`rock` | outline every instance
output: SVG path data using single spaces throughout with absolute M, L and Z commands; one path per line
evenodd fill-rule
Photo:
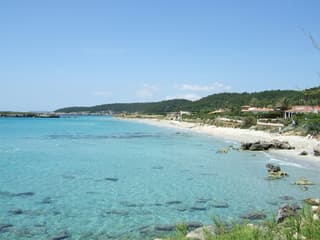
M 208 198 L 200 198 L 195 202 L 200 203 L 206 203 L 212 199 Z
M 51 238 L 51 240 L 61 240 L 66 239 L 71 237 L 71 234 L 66 231 L 64 231 Z
M 118 178 L 108 177 L 103 180 L 115 182 L 119 180 Z
M 265 214 L 262 212 L 253 212 L 243 215 L 242 215 L 239 217 L 243 219 L 254 220 L 258 220 L 265 219 L 267 217 L 266 214 Z
M 304 177 L 301 178 L 297 181 L 292 184 L 299 185 L 314 185 L 316 184 L 308 180 Z
M 211 206 L 215 208 L 229 208 L 229 204 L 227 203 L 222 202 L 220 203 L 217 202 L 210 205 Z
M 290 196 L 284 195 L 286 196 L 282 196 L 278 198 L 285 201 L 295 200 L 294 199 L 294 198 Z
M 203 226 L 203 224 L 198 222 L 188 222 L 190 223 L 186 223 L 188 229 L 193 229 L 198 228 Z
M 316 156 L 320 156 L 320 144 L 318 144 L 318 145 L 314 147 L 314 155 Z
M 242 150 L 259 151 L 263 151 L 271 149 L 288 149 L 286 150 L 294 149 L 293 145 L 292 147 L 288 142 L 285 141 L 273 140 L 271 142 L 261 141 L 254 142 L 248 143 L 243 143 L 241 144 L 241 148 Z
M 297 210 L 300 208 L 296 206 L 291 206 L 287 204 L 286 204 L 284 205 L 283 205 L 278 209 L 276 221 L 279 223 L 283 222 L 286 218 L 293 216 L 295 216 L 297 214 Z
M 116 215 L 125 216 L 129 215 L 129 211 L 119 210 L 107 210 L 109 211 L 105 211 L 103 215 L 105 214 L 110 215 Z
M 177 210 L 181 212 L 183 212 L 187 211 L 187 208 L 178 208 Z
M 195 211 L 204 211 L 208 209 L 205 207 L 201 207 L 193 206 L 195 207 L 191 207 L 190 210 Z
M 280 166 L 278 165 L 276 165 L 269 163 L 266 165 L 266 168 L 268 168 L 268 172 L 280 172 L 281 170 Z
M 215 153 L 228 153 L 229 149 L 230 148 L 224 147 L 226 148 L 221 148 Z
M 51 198 L 49 197 L 47 197 L 43 199 L 40 203 L 45 204 L 51 204 L 53 202 Z
M 0 224 L 0 233 L 6 232 L 8 229 L 9 228 L 14 226 L 11 224 Z
M 312 206 L 311 208 L 313 213 L 319 213 L 320 211 L 320 207 L 318 206 Z
M 213 225 L 209 225 L 209 226 L 200 227 L 190 232 L 186 235 L 186 238 L 190 238 L 196 240 L 206 240 L 207 235 L 210 234 L 214 236 L 215 236 L 215 229 Z
M 17 197 L 32 196 L 36 194 L 33 192 L 22 192 L 20 193 L 16 193 L 12 194 L 12 196 Z
M 156 225 L 155 228 L 156 231 L 171 231 L 175 230 L 176 226 L 177 225 Z
M 153 166 L 152 169 L 159 170 L 161 170 L 165 167 L 161 166 Z
M 308 199 L 304 199 L 304 202 L 310 205 L 315 206 L 320 206 L 320 199 L 318 198 L 306 198 Z
M 19 215 L 23 214 L 23 210 L 21 209 L 13 209 L 9 211 L 9 213 L 15 215 Z
M 307 151 L 303 151 L 299 154 L 303 156 L 304 156 L 308 155 Z
M 170 201 L 166 202 L 167 205 L 171 205 L 180 204 L 183 202 L 181 201 Z

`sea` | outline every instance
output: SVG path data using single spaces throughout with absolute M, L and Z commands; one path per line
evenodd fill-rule
M 249 221 L 245 217 L 253 213 L 264 213 L 270 220 L 274 217 L 280 205 L 287 203 L 302 205 L 303 199 L 310 197 L 319 197 L 320 189 L 320 169 L 297 161 L 292 161 L 260 152 L 238 151 L 240 143 L 225 140 L 202 134 L 187 131 L 149 125 L 133 121 L 116 119 L 110 116 L 74 116 L 51 119 L 29 118 L 0 118 L 0 239 L 6 240 L 43 239 L 72 239 L 76 240 L 135 239 L 149 239 L 170 235 L 177 224 L 186 224 L 189 228 L 213 223 L 214 219 L 233 222 Z M 277 164 L 290 175 L 280 180 L 266 180 L 267 170 L 265 166 L 268 162 Z M 302 188 L 292 183 L 302 177 L 318 184 Z M 220 148 L 229 148 L 228 153 L 219 153 Z

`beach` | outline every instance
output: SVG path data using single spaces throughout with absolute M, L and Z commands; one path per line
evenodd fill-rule
M 284 160 L 291 161 L 299 163 L 311 165 L 316 167 L 320 167 L 320 157 L 314 156 L 313 150 L 316 145 L 320 144 L 320 141 L 301 136 L 285 135 L 277 133 L 272 133 L 265 131 L 246 129 L 235 128 L 217 127 L 218 126 L 178 121 L 159 119 L 136 118 L 134 119 L 130 118 L 129 121 L 131 120 L 146 124 L 149 124 L 160 127 L 174 128 L 179 130 L 195 132 L 196 133 L 205 134 L 226 140 L 233 141 L 240 143 L 259 141 L 270 141 L 275 139 L 281 141 L 286 141 L 296 148 L 292 150 L 269 150 L 268 153 L 283 158 Z M 300 155 L 301 151 L 305 151 L 309 154 L 305 156 Z

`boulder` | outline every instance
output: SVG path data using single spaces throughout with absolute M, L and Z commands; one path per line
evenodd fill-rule
M 283 222 L 286 218 L 293 216 L 295 216 L 297 214 L 297 210 L 300 208 L 297 206 L 293 206 L 286 204 L 284 205 L 283 205 L 278 209 L 276 221 L 279 223 Z
M 223 148 L 219 149 L 216 153 L 228 153 L 229 149 L 230 148 Z
M 315 183 L 313 183 L 313 182 L 306 179 L 306 178 L 303 177 L 301 178 L 292 184 L 299 185 L 315 185 Z
M 320 199 L 318 198 L 306 198 L 308 199 L 304 199 L 304 202 L 310 205 L 315 206 L 320 206 Z
M 266 165 L 266 168 L 268 168 L 268 172 L 280 172 L 281 170 L 280 166 L 278 165 L 276 165 L 269 163 Z
M 314 155 L 316 156 L 320 156 L 320 144 L 318 144 L 318 145 L 314 147 Z
M 303 151 L 299 154 L 302 156 L 304 156 L 308 155 L 307 151 Z
M 288 142 L 285 141 L 273 140 L 271 142 L 261 141 L 254 142 L 248 143 L 243 143 L 241 144 L 241 148 L 242 150 L 259 151 L 263 151 L 271 149 L 288 149 L 286 150 L 294 149 L 293 145 L 292 147 Z
M 186 235 L 186 238 L 188 238 L 196 240 L 206 240 L 207 235 L 211 235 L 215 236 L 215 229 L 213 225 L 208 225 L 210 226 L 206 226 L 198 228 L 190 232 Z

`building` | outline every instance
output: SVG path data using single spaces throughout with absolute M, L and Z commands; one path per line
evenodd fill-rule
M 284 112 L 284 118 L 290 118 L 294 115 L 298 113 L 314 113 L 318 114 L 320 111 L 320 106 L 292 106 L 291 109 L 288 110 Z
M 241 108 L 242 113 L 243 112 L 247 112 L 258 113 L 262 113 L 271 112 L 275 110 L 273 108 L 269 108 L 263 107 L 262 108 L 249 106 L 247 105 L 243 106 Z

